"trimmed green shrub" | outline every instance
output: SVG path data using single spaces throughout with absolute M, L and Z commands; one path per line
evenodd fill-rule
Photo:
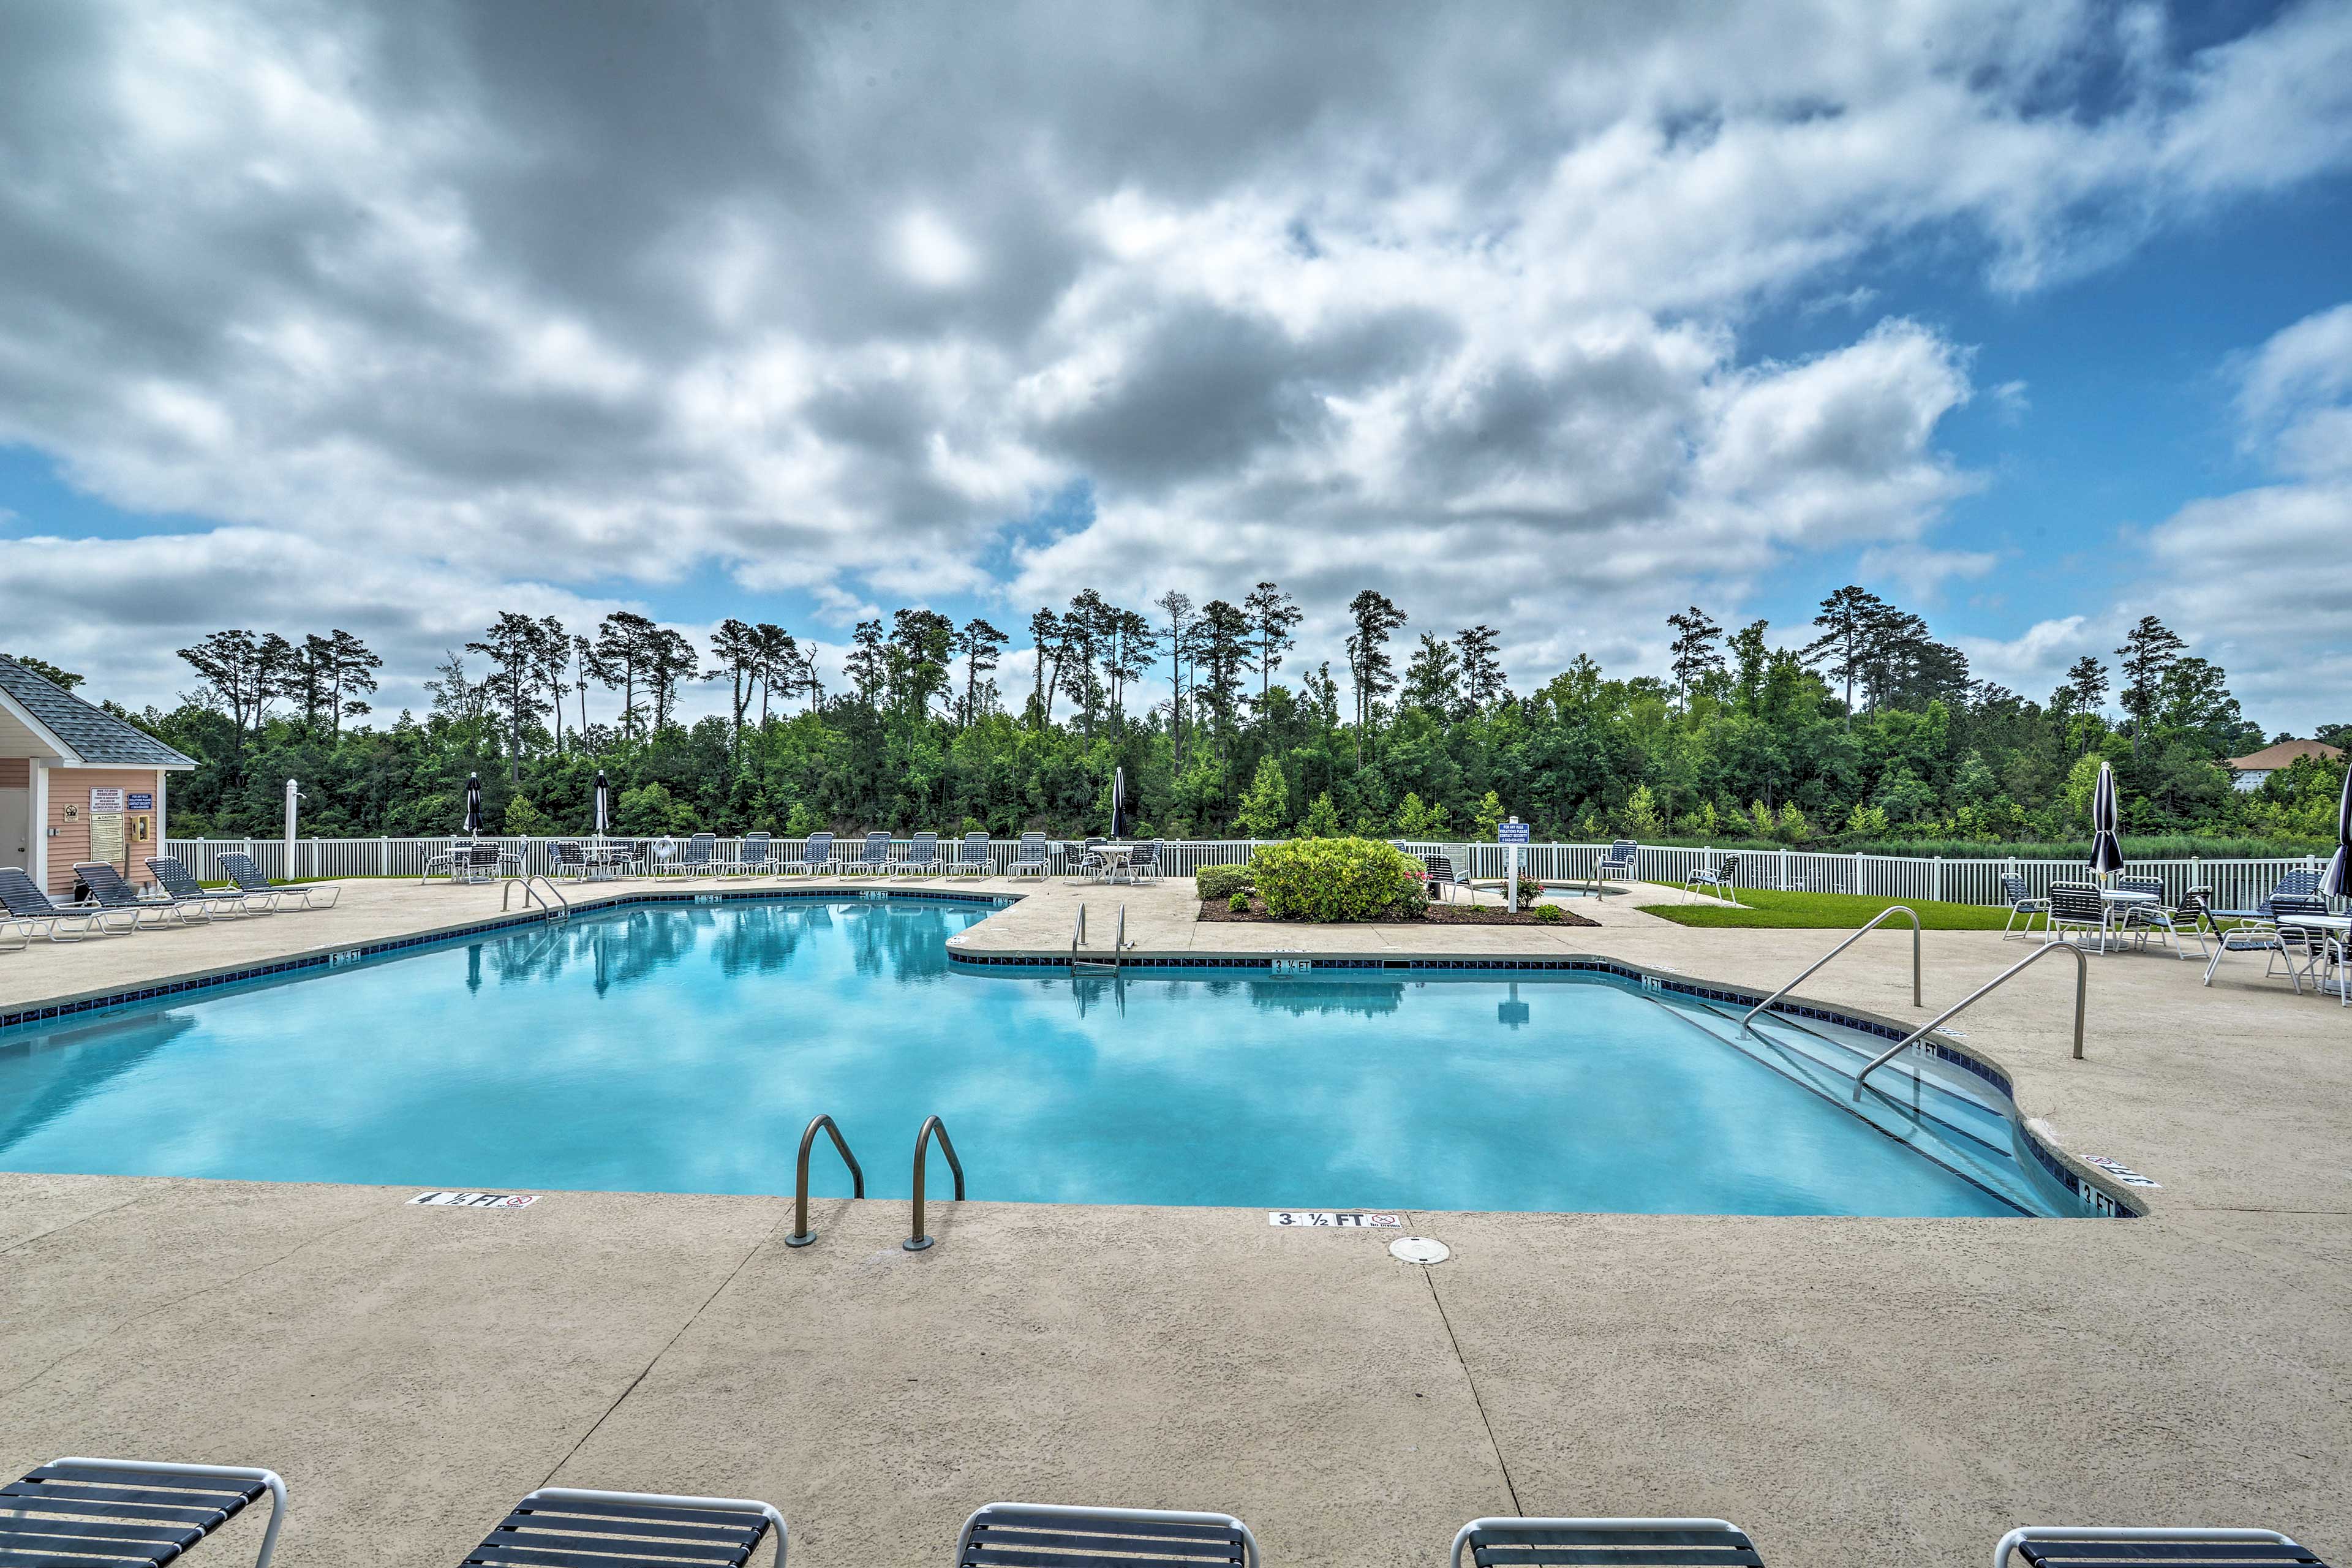
M 1235 891 L 1229 900 L 1227 907 L 1232 913 L 1248 913 L 1251 909 L 1251 897 L 1247 891 Z
M 1565 912 L 1558 904 L 1537 904 L 1531 910 L 1534 919 L 1540 923 L 1553 924 L 1559 923 L 1565 920 Z
M 1322 922 L 1364 921 L 1383 918 L 1417 918 L 1423 913 L 1417 865 L 1387 843 L 1363 838 L 1299 839 L 1258 849 L 1252 862 L 1256 888 L 1273 919 Z
M 1227 898 L 1248 889 L 1254 885 L 1251 868 L 1245 865 L 1221 865 L 1200 868 L 1195 878 L 1199 896 L 1205 900 Z

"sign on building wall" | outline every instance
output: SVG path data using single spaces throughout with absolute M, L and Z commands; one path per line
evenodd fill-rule
M 92 787 L 89 791 L 89 810 L 93 815 L 100 813 L 120 813 L 125 809 L 125 791 L 121 788 Z
M 151 792 L 130 792 L 127 795 L 125 809 L 131 812 L 152 812 L 154 808 L 154 795 Z

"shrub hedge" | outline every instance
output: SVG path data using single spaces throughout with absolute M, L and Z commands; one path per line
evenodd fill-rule
M 1419 917 L 1425 910 L 1420 867 L 1389 844 L 1363 838 L 1320 838 L 1295 840 L 1257 849 L 1251 863 L 1256 889 L 1273 919 L 1321 922 L 1339 922 Z
M 1198 894 L 1204 900 L 1229 899 L 1234 893 L 1247 891 L 1254 884 L 1251 868 L 1245 865 L 1222 865 L 1200 868 L 1195 877 Z

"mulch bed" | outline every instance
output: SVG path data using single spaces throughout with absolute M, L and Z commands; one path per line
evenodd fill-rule
M 1452 924 L 1476 925 L 1547 925 L 1554 927 L 1595 926 L 1599 923 L 1563 909 L 1558 921 L 1539 921 L 1528 909 L 1514 913 L 1501 907 L 1462 903 L 1434 903 L 1428 906 L 1424 919 L 1385 920 L 1348 923 L 1394 926 Z M 1263 900 L 1253 900 L 1247 913 L 1233 911 L 1223 900 L 1203 900 L 1197 918 L 1202 922 L 1230 923 L 1305 923 L 1276 921 L 1266 913 Z

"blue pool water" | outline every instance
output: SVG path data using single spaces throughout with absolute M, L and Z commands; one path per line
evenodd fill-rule
M 798 1136 L 813 1113 L 833 1113 L 866 1167 L 869 1196 L 906 1194 L 912 1138 L 925 1115 L 941 1114 L 962 1155 L 975 1199 L 1261 1206 L 1938 1215 L 2015 1215 L 2036 1206 L 2022 1186 L 2003 1197 L 1922 1154 L 1917 1127 L 1943 1124 L 1906 1106 L 1885 1131 L 1627 984 L 1594 978 L 1525 983 L 1386 977 L 1087 978 L 950 972 L 945 939 L 991 912 L 986 905 L 892 899 L 643 906 L 27 1031 L 0 1041 L 0 1169 L 491 1187 L 789 1193 Z M 1945 1117 L 1998 1145 L 2006 1123 L 1965 1105 Z M 828 1152 L 815 1190 L 846 1194 L 848 1182 Z

